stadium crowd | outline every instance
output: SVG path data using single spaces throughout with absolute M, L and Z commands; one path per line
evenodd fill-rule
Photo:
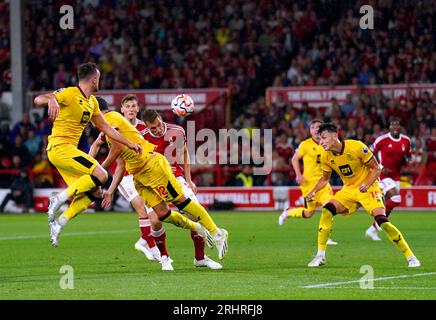
M 369 145 L 385 131 L 389 117 L 396 116 L 403 120 L 404 132 L 412 138 L 415 166 L 406 167 L 411 183 L 435 183 L 435 177 L 428 174 L 436 165 L 436 92 L 415 96 L 411 91 L 398 99 L 388 99 L 379 92 L 373 96 L 363 93 L 350 97 L 342 105 L 333 99 L 330 107 L 324 110 L 281 103 L 266 106 L 264 94 L 266 86 L 319 86 L 415 83 L 436 83 L 435 22 L 436 5 L 434 1 L 381 0 L 373 2 L 376 30 L 359 29 L 359 7 L 368 1 L 293 1 L 290 5 L 278 0 L 269 1 L 209 1 L 181 1 L 177 0 L 151 1 L 85 0 L 75 7 L 75 32 L 60 29 L 53 21 L 59 20 L 58 6 L 72 1 L 48 1 L 48 5 L 35 0 L 30 0 L 25 8 L 26 34 L 34 34 L 27 42 L 27 90 L 49 90 L 75 84 L 76 66 L 85 61 L 97 61 L 102 71 L 101 87 L 105 89 L 192 88 L 217 87 L 230 88 L 233 99 L 233 127 L 238 128 L 273 128 L 273 166 L 285 170 L 274 172 L 270 179 L 255 179 L 255 184 L 294 185 L 295 181 L 289 170 L 289 161 L 299 142 L 309 135 L 308 127 L 311 119 L 318 118 L 339 124 L 344 138 L 357 138 Z M 24 166 L 38 170 L 51 168 L 44 151 L 50 129 L 48 118 L 25 114 L 21 122 L 11 126 L 5 122 L 1 125 L 0 168 L 20 168 Z M 10 90 L 10 71 L 8 18 L 0 18 L 0 92 Z M 36 180 L 37 186 L 57 185 L 59 179 L 49 173 Z M 197 176 L 198 184 L 211 185 L 217 183 L 211 172 Z M 92 142 L 96 131 L 89 129 L 80 142 L 85 151 Z M 0 12 L 7 13 L 9 8 L 5 1 L 0 1 Z M 0 181 L 7 185 L 7 178 Z

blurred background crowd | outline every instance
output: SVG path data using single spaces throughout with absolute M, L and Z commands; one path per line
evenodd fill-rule
M 268 0 L 186 1 L 179 0 L 139 1 L 105 0 L 61 1 L 75 7 L 75 29 L 72 33 L 61 29 L 52 21 L 59 18 L 58 7 L 61 2 L 28 0 L 25 11 L 26 33 L 36 35 L 26 40 L 26 86 L 29 91 L 50 90 L 75 84 L 76 66 L 85 61 L 95 61 L 102 70 L 101 89 L 228 88 L 232 95 L 232 123 L 234 128 L 273 129 L 273 166 L 278 169 L 268 177 L 255 177 L 254 185 L 295 185 L 294 175 L 288 164 L 299 143 L 309 136 L 309 122 L 316 117 L 340 125 L 343 138 L 360 139 L 368 145 L 387 130 L 387 122 L 392 115 L 402 119 L 403 130 L 412 140 L 414 164 L 404 167 L 404 184 L 435 184 L 436 154 L 436 91 L 416 95 L 411 91 L 396 99 L 388 98 L 380 91 L 371 96 L 362 91 L 340 103 L 333 98 L 328 108 L 314 109 L 305 104 L 298 106 L 283 102 L 267 105 L 265 101 L 265 87 L 356 85 L 363 88 L 367 84 L 436 83 L 435 23 L 436 2 L 424 0 L 337 1 L 333 0 L 293 1 Z M 46 116 L 30 113 L 24 114 L 21 123 L 10 123 L 6 112 L 1 110 L 0 169 L 32 168 L 34 174 L 51 168 L 44 150 L 51 125 Z M 10 90 L 9 6 L 7 1 L 0 1 L 0 92 Z M 234 176 L 240 169 L 250 174 L 250 168 L 232 168 L 217 181 L 216 172 L 209 170 L 211 166 L 197 166 L 196 182 L 200 185 L 235 184 Z M 359 6 L 370 3 L 374 7 L 376 28 L 370 31 L 359 28 Z M 35 174 L 36 187 L 59 186 L 60 180 L 54 173 Z M 97 133 L 89 128 L 81 139 L 81 147 L 86 151 Z M 1 187 L 8 186 L 10 174 L 1 172 Z

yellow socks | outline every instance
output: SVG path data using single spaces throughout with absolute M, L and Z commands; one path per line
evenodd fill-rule
M 332 229 L 333 220 L 333 216 L 331 212 L 324 208 L 323 207 L 322 211 L 318 229 L 318 250 L 323 250 L 325 251 L 327 247 L 327 242 L 330 236 Z
M 193 216 L 195 220 L 205 227 L 212 235 L 216 233 L 218 229 L 216 225 L 213 221 L 209 214 L 202 205 L 194 201 L 190 201 L 187 205 L 180 209 L 189 214 Z
M 68 220 L 70 220 L 80 213 L 87 209 L 92 202 L 92 201 L 89 197 L 84 194 L 78 195 L 80 196 L 75 197 L 73 201 L 67 209 L 63 214 Z
M 380 226 L 387 236 L 399 250 L 403 253 L 406 258 L 408 258 L 414 255 L 400 231 L 391 223 L 389 222 L 383 222 Z
M 191 220 L 190 220 L 176 211 L 171 211 L 171 214 L 164 219 L 162 220 L 165 222 L 170 223 L 178 227 L 185 229 L 189 229 L 195 231 L 196 231 L 197 228 L 197 224 Z
M 305 209 L 301 207 L 300 208 L 296 208 L 288 210 L 288 213 L 289 217 L 296 218 L 303 218 L 303 213 Z
M 97 186 L 97 182 L 99 185 L 100 183 L 97 178 L 94 177 L 90 175 L 85 175 L 83 176 L 82 176 L 72 184 L 66 189 L 66 193 L 67 199 L 61 199 L 65 201 L 70 197 L 73 196 L 76 196 L 82 193 L 89 191 Z

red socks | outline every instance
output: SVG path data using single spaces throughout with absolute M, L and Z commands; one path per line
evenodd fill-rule
M 203 238 L 196 232 L 191 230 L 191 237 L 193 241 L 194 245 L 195 253 L 195 259 L 198 260 L 203 260 L 205 256 L 205 242 Z

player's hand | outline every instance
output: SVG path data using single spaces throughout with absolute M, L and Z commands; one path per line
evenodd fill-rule
M 315 192 L 313 192 L 309 193 L 306 197 L 306 201 L 308 202 L 313 201 L 315 194 Z
M 363 193 L 364 193 L 368 190 L 369 186 L 365 184 L 361 184 L 359 188 L 359 191 Z
M 48 112 L 49 118 L 53 121 L 56 119 L 59 113 L 59 109 L 60 109 L 59 105 L 56 99 L 57 98 L 51 98 L 48 102 Z
M 136 152 L 138 157 L 141 157 L 142 153 L 142 151 L 143 151 L 141 146 L 138 144 L 133 144 L 130 146 L 128 147 Z
M 113 197 L 113 193 L 107 192 L 109 191 L 104 191 L 103 194 L 103 199 L 101 204 L 102 208 L 107 209 L 112 205 Z
M 194 193 L 195 195 L 197 192 L 197 188 L 194 182 L 191 181 L 187 181 L 188 184 L 191 189 Z
M 301 185 L 305 180 L 304 176 L 302 175 L 297 175 L 296 177 L 296 181 L 298 185 Z

